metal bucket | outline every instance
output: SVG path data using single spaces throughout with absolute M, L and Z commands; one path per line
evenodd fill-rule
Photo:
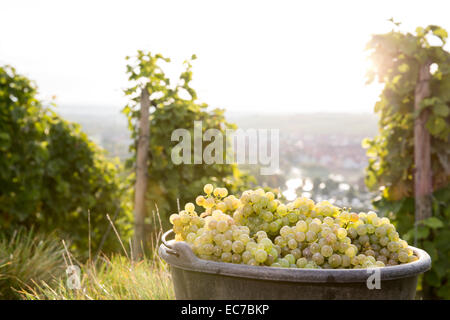
M 430 256 L 424 251 L 415 247 L 411 247 L 419 259 L 411 263 L 374 269 L 297 269 L 256 266 L 217 262 L 199 259 L 192 251 L 188 244 L 184 242 L 166 241 L 167 236 L 172 232 L 172 229 L 163 235 L 159 255 L 170 265 L 176 298 L 181 300 L 188 299 L 207 299 L 248 300 L 265 299 L 269 300 L 282 299 L 298 300 L 321 299 L 389 299 L 407 300 L 415 298 L 418 275 L 430 269 L 431 265 Z M 369 289 L 367 284 L 368 278 L 372 276 L 370 283 L 376 285 L 375 277 L 379 276 L 380 288 Z M 379 271 L 378 275 L 373 274 Z

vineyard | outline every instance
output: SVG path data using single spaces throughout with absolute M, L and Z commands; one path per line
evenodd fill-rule
M 204 90 L 192 73 L 200 59 L 195 54 L 180 63 L 154 51 L 139 50 L 122 60 L 125 83 L 120 113 L 120 134 L 109 124 L 79 118 L 94 132 L 102 126 L 106 143 L 96 143 L 80 124 L 67 119 L 58 112 L 57 100 L 44 98 L 37 83 L 21 68 L 5 63 L 0 66 L 0 279 L 0 299 L 31 300 L 168 300 L 200 297 L 206 299 L 275 299 L 308 298 L 308 290 L 315 299 L 450 299 L 450 147 L 450 56 L 447 30 L 436 25 L 417 28 L 411 33 L 392 19 L 389 32 L 376 34 L 367 39 L 366 53 L 372 63 L 367 75 L 367 85 L 376 83 L 382 87 L 367 129 L 358 114 L 351 122 L 345 115 L 334 113 L 328 118 L 319 113 L 305 120 L 293 115 L 278 114 L 275 106 L 272 114 L 247 117 L 240 113 L 235 114 L 243 128 L 231 122 L 225 108 L 214 108 L 202 101 Z M 370 291 L 366 271 L 381 272 L 382 291 Z M 229 132 L 245 132 L 241 149 Z M 251 140 L 257 129 L 267 129 L 267 137 Z M 279 288 L 281 282 L 292 286 L 291 297 Z M 275 61 L 266 61 L 264 68 L 275 68 Z M 334 128 L 338 120 L 348 127 Z M 216 286 L 206 285 L 204 281 L 215 281 Z M 376 129 L 374 136 L 361 137 Z M 112 137 L 120 136 L 120 147 Z M 262 128 L 251 128 L 257 122 Z

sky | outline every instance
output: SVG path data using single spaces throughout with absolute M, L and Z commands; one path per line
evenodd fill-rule
M 381 87 L 377 84 L 365 86 L 365 75 L 368 65 L 364 49 L 372 34 L 388 32 L 393 26 L 386 20 L 392 17 L 397 21 L 402 21 L 402 30 L 413 31 L 418 26 L 438 24 L 450 31 L 450 1 L 381 0 L 373 1 L 248 1 L 192 1 L 129 1 L 46 1 L 0 0 L 0 65 L 9 64 L 38 83 L 42 99 L 49 100 L 55 95 L 57 104 L 74 108 L 116 112 L 127 103 L 122 90 L 127 87 L 125 56 L 134 55 L 138 49 L 161 53 L 174 61 L 167 69 L 169 75 L 176 77 L 184 60 L 195 53 L 198 57 L 193 66 L 193 86 L 202 102 L 234 112 L 341 112 L 364 113 L 372 111 Z

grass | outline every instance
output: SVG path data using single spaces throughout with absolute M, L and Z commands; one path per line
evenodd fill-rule
M 41 284 L 45 283 L 52 284 L 54 279 L 62 274 L 64 270 L 63 249 L 61 242 L 50 235 L 36 234 L 33 230 L 17 229 L 10 238 L 5 235 L 0 235 L 0 299 L 20 299 L 21 295 L 18 291 L 24 288 L 31 288 L 36 284 Z
M 67 283 L 67 276 L 60 277 L 55 286 L 45 283 L 21 291 L 22 298 L 33 300 L 144 300 L 156 299 L 161 300 L 174 299 L 173 289 L 170 275 L 165 264 L 157 259 L 145 259 L 139 262 L 134 262 L 121 255 L 114 255 L 111 259 L 103 257 L 95 263 L 88 262 L 81 266 L 80 289 L 70 289 Z
M 20 291 L 21 298 L 29 300 L 150 300 L 154 299 L 161 300 L 174 299 L 173 287 L 168 267 L 156 254 L 162 232 L 161 221 L 160 225 L 160 231 L 152 237 L 152 250 L 154 254 L 139 261 L 135 261 L 129 258 L 132 250 L 128 253 L 113 223 L 107 216 L 116 235 L 124 251 L 124 255 L 116 254 L 109 257 L 102 255 L 89 260 L 85 263 L 80 263 L 72 256 L 64 242 L 65 254 L 65 268 L 74 264 L 80 267 L 79 289 L 71 289 L 68 283 L 68 275 L 59 276 L 50 282 L 42 281 L 29 286 Z

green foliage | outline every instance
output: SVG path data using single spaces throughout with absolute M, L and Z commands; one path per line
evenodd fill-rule
M 0 237 L 0 299 L 17 299 L 21 297 L 17 290 L 26 289 L 31 289 L 44 282 L 51 283 L 54 278 L 60 276 L 64 270 L 63 249 L 60 242 L 49 236 L 45 236 L 21 228 L 15 231 L 10 239 L 3 234 Z
M 425 28 L 417 28 L 416 35 L 394 31 L 385 34 L 373 36 L 367 47 L 377 68 L 368 73 L 370 83 L 377 77 L 385 86 L 375 107 L 375 112 L 380 115 L 379 125 L 380 133 L 373 140 L 365 139 L 363 143 L 369 157 L 369 165 L 367 169 L 366 184 L 372 190 L 383 189 L 383 197 L 392 200 L 399 200 L 413 195 L 413 175 L 414 143 L 413 139 L 414 119 L 419 115 L 414 109 L 414 91 L 418 77 L 419 66 L 429 59 L 438 69 L 433 73 L 431 83 L 431 96 L 423 101 L 421 112 L 426 109 L 430 109 L 430 116 L 426 126 L 432 136 L 431 145 L 431 153 L 434 190 L 444 187 L 450 182 L 450 151 L 448 147 L 450 131 L 450 54 L 443 47 L 446 42 L 447 34 L 445 30 L 436 26 L 429 26 Z M 430 45 L 432 35 L 440 40 L 440 45 Z
M 176 129 L 183 128 L 190 131 L 193 146 L 194 136 L 194 121 L 202 121 L 202 132 L 212 128 L 218 129 L 225 136 L 225 129 L 232 129 L 236 127 L 225 120 L 223 110 L 217 109 L 209 110 L 207 104 L 198 102 L 195 90 L 189 85 L 192 78 L 191 61 L 196 58 L 194 54 L 191 59 L 184 62 L 184 71 L 180 74 L 178 83 L 172 86 L 160 65 L 171 61 L 159 54 L 154 55 L 138 50 L 138 54 L 127 67 L 127 72 L 132 86 L 124 92 L 130 97 L 130 103 L 124 107 L 123 112 L 127 117 L 134 142 L 130 147 L 133 157 L 126 163 L 130 169 L 135 165 L 138 128 L 140 94 L 143 87 L 148 90 L 151 102 L 150 115 L 150 139 L 148 173 L 149 180 L 147 198 L 150 203 L 157 203 L 167 226 L 169 214 L 177 211 L 177 198 L 182 205 L 201 192 L 204 185 L 210 182 L 227 187 L 232 193 L 246 188 L 251 178 L 239 171 L 236 165 L 222 164 L 183 164 L 175 165 L 171 159 L 172 148 L 177 145 L 178 141 L 171 141 L 172 132 Z M 204 149 L 208 143 L 203 143 Z
M 450 257 L 450 208 L 448 204 L 450 203 L 450 185 L 434 192 L 432 199 L 433 203 L 433 216 L 420 222 L 415 230 L 414 225 L 414 198 L 410 197 L 397 201 L 389 201 L 383 198 L 373 203 L 379 209 L 381 213 L 396 221 L 396 226 L 398 231 L 406 241 L 413 243 L 415 236 L 417 237 L 417 245 L 428 252 L 432 260 L 432 269 L 423 276 L 422 287 L 423 295 L 427 298 L 437 298 L 450 299 Z
M 369 73 L 369 83 L 376 78 L 385 85 L 374 111 L 380 115 L 379 126 L 380 133 L 373 139 L 364 139 L 363 144 L 369 157 L 369 165 L 367 169 L 366 184 L 373 191 L 381 191 L 380 198 L 373 203 L 381 212 L 395 220 L 399 231 L 407 241 L 412 241 L 416 235 L 418 245 L 423 248 L 430 254 L 433 261 L 431 270 L 425 274 L 422 285 L 424 298 L 450 298 L 450 275 L 449 271 L 450 243 L 449 223 L 450 183 L 450 150 L 449 146 L 450 124 L 450 53 L 443 49 L 447 39 L 447 31 L 437 26 L 429 26 L 425 28 L 416 28 L 416 34 L 393 31 L 386 34 L 374 36 L 367 46 L 377 69 Z M 423 221 L 414 229 L 413 171 L 414 167 L 414 119 L 425 110 L 430 113 L 426 127 L 431 135 L 431 156 L 433 191 L 433 216 Z M 431 61 L 436 68 L 431 80 L 431 95 L 422 101 L 420 112 L 414 111 L 414 92 L 418 77 L 419 67 L 426 61 Z M 439 45 L 430 45 L 435 40 L 439 41 Z
M 45 107 L 36 99 L 37 89 L 34 83 L 15 72 L 13 67 L 0 67 L 0 152 L 4 155 L 0 159 L 0 222 L 6 231 L 20 225 L 28 227 L 35 226 L 41 231 L 57 231 L 61 237 L 72 239 L 72 248 L 85 255 L 88 248 L 88 210 L 91 212 L 92 249 L 97 250 L 109 225 L 105 215 L 117 216 L 117 224 L 125 237 L 129 235 L 131 229 L 129 204 L 119 174 L 121 164 L 106 159 L 102 151 L 81 132 L 78 125 L 65 121 L 50 109 Z M 117 248 L 117 242 L 111 237 L 104 242 L 102 249 L 107 251 Z

